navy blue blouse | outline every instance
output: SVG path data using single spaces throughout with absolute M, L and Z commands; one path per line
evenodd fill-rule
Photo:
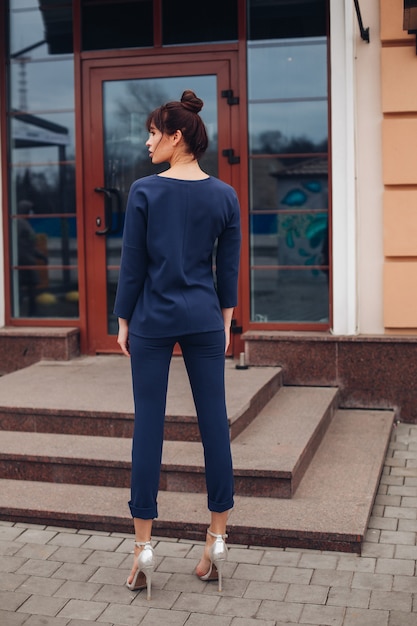
M 126 211 L 120 272 L 114 311 L 117 316 L 129 320 L 129 333 L 147 337 L 163 337 L 220 330 L 224 328 L 221 309 L 235 307 L 237 303 L 237 285 L 241 238 L 239 205 L 236 193 L 232 187 L 214 177 L 191 181 L 152 175 L 135 181 L 130 190 Z M 216 281 L 213 275 L 213 251 L 216 241 L 215 275 Z

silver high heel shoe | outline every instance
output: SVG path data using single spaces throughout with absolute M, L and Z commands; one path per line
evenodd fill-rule
M 224 562 L 227 560 L 227 548 L 225 540 L 228 536 L 227 534 L 222 535 L 213 533 L 208 528 L 207 533 L 216 539 L 214 542 L 209 548 L 210 567 L 207 573 L 198 577 L 203 581 L 218 580 L 218 591 L 222 592 L 222 570 Z
M 138 591 L 147 587 L 147 599 L 151 600 L 151 580 L 153 571 L 155 566 L 154 551 L 150 541 L 146 542 L 135 542 L 134 546 L 143 548 L 137 558 L 137 569 L 131 583 L 126 581 L 126 586 L 132 591 Z

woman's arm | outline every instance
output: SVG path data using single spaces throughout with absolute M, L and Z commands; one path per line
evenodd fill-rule
M 225 332 L 225 352 L 226 352 L 229 346 L 230 342 L 230 332 L 232 319 L 234 308 L 224 308 L 223 310 L 222 308 L 222 313 L 224 322 Z
M 129 343 L 128 321 L 126 319 L 118 317 L 119 329 L 117 342 L 120 346 L 124 355 L 126 356 L 130 356 Z

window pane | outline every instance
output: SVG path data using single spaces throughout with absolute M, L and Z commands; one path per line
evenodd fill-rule
M 297 37 L 319 36 L 326 34 L 326 0 L 276 0 L 249 0 L 248 39 L 255 40 L 276 38 L 277 39 Z
M 329 323 L 328 276 L 329 272 L 328 219 L 328 118 L 327 53 L 326 22 L 326 3 L 316 0 L 293 2 L 282 0 L 249 0 L 249 20 L 248 67 L 250 174 L 251 321 L 286 323 Z
M 12 314 L 16 317 L 35 317 L 70 318 L 78 316 L 78 284 L 75 195 L 74 96 L 72 44 L 72 2 L 67 0 L 45 0 L 41 3 L 36 0 L 10 0 L 10 38 L 9 95 L 8 112 L 10 180 L 10 245 Z
M 162 17 L 163 45 L 195 43 L 227 41 L 237 41 L 237 0 L 212 0 L 197 5 L 194 1 L 188 0 L 162 0 Z
M 152 0 L 120 0 L 116 2 L 108 2 L 108 0 L 82 0 L 82 50 L 116 49 L 138 47 L 148 47 L 153 45 L 153 5 Z
M 33 207 L 31 201 L 21 200 L 18 206 L 18 214 L 11 222 L 11 237 L 14 251 L 12 267 L 13 291 L 13 313 L 15 317 L 78 317 L 78 310 L 77 246 L 76 239 L 76 223 L 75 216 L 62 218 L 56 217 L 40 218 L 32 214 Z
M 328 289 L 328 277 L 326 271 L 310 270 L 267 269 L 252 269 L 252 286 L 251 319 L 256 322 L 281 322 L 294 324 L 301 323 L 327 323 L 329 306 Z

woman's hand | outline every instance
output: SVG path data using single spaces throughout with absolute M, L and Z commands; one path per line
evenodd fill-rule
M 122 318 L 118 318 L 119 326 L 119 330 L 117 339 L 117 343 L 119 344 L 124 355 L 130 357 L 129 343 L 128 321 Z
M 230 326 L 226 327 L 225 328 L 225 353 L 226 353 L 230 343 Z

